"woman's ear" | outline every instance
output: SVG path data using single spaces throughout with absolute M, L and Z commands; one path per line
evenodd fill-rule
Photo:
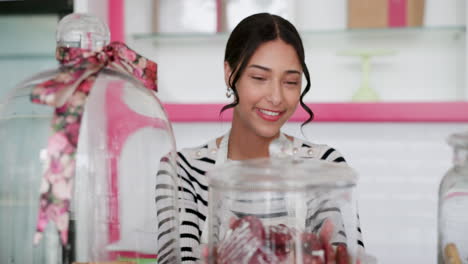
M 227 87 L 231 87 L 230 83 L 229 85 L 229 80 L 232 73 L 232 70 L 227 61 L 225 61 L 224 64 L 224 75 L 225 83 Z

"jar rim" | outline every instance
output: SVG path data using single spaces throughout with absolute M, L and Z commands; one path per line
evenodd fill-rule
M 345 163 L 339 163 L 320 160 L 311 160 L 300 159 L 300 160 L 272 158 L 263 158 L 243 161 L 230 161 L 215 168 L 207 173 L 210 187 L 226 190 L 257 191 L 305 191 L 313 189 L 338 189 L 351 188 L 355 186 L 357 181 L 357 173 Z

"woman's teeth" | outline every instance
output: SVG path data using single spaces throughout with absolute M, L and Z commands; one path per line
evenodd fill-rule
M 279 114 L 279 112 L 274 112 L 262 109 L 260 109 L 258 110 L 264 114 L 272 116 L 278 116 Z

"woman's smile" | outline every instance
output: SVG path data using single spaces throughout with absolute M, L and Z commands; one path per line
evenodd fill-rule
M 263 119 L 267 121 L 272 121 L 270 122 L 278 121 L 283 115 L 286 111 L 276 111 L 267 109 L 259 108 L 255 108 L 257 114 Z

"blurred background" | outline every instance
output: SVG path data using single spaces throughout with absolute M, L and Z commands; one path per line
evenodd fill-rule
M 300 130 L 300 117 L 286 125 L 284 131 L 315 143 L 329 144 L 339 150 L 360 176 L 358 200 L 364 241 L 369 253 L 376 256 L 379 263 L 436 263 L 437 219 L 437 195 L 439 181 L 452 164 L 452 149 L 445 143 L 448 135 L 468 129 L 468 93 L 466 69 L 467 56 L 466 49 L 467 4 L 465 0 L 442 1 L 438 0 L 207 0 L 124 0 L 0 1 L 0 102 L 20 81 L 37 72 L 55 67 L 55 28 L 60 17 L 71 12 L 90 12 L 110 24 L 114 39 L 123 40 L 133 49 L 157 62 L 159 73 L 159 98 L 168 105 L 168 114 L 173 123 L 178 148 L 197 146 L 229 130 L 229 123 L 217 116 L 221 105 L 227 103 L 223 73 L 224 48 L 231 29 L 244 17 L 257 12 L 271 12 L 285 17 L 296 25 L 305 43 L 306 59 L 311 77 L 311 89 L 305 100 L 316 113 L 318 120 Z M 363 86 L 367 92 L 358 93 Z

